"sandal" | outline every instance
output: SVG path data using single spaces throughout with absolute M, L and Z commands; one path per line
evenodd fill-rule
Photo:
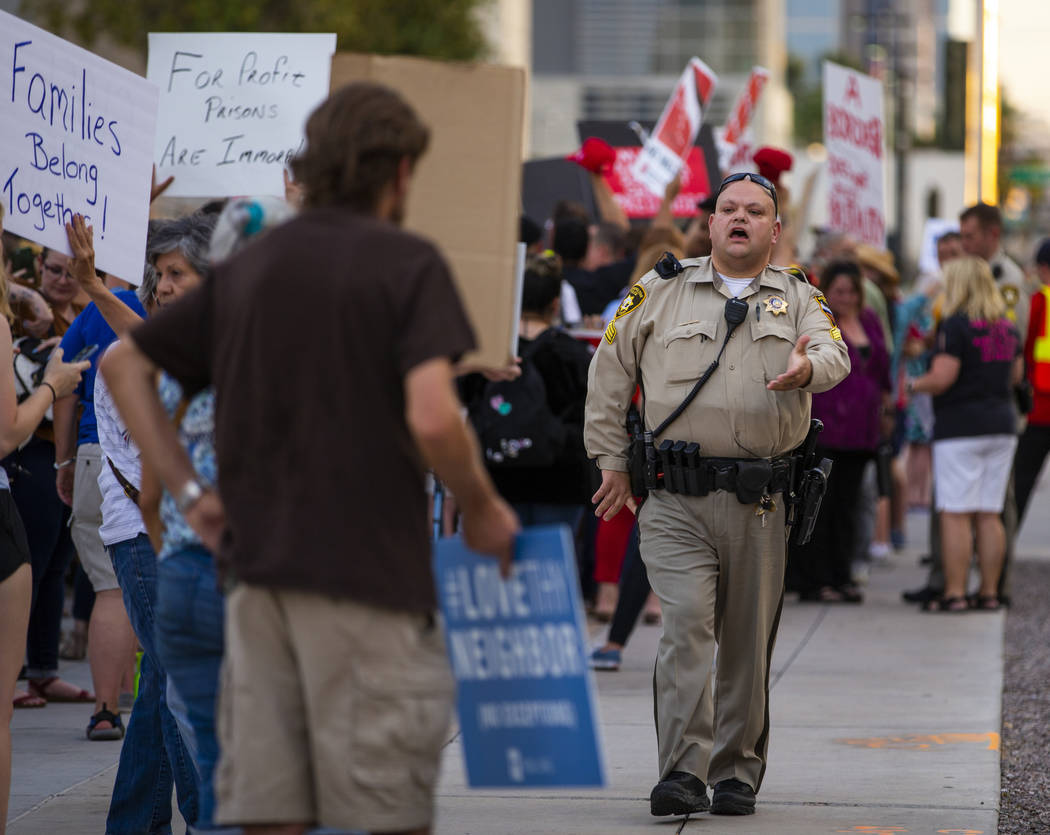
M 854 602 L 849 600 L 842 591 L 830 586 L 822 586 L 822 587 L 805 591 L 800 593 L 799 598 L 800 602 L 838 603 L 847 602 Z
M 87 739 L 95 741 L 106 741 L 121 740 L 124 735 L 124 728 L 120 715 L 107 710 L 104 703 L 102 709 L 92 716 L 86 730 Z M 111 728 L 98 728 L 97 724 L 104 721 L 110 723 Z
M 13 708 L 18 709 L 24 709 L 41 708 L 46 707 L 47 703 L 46 699 L 32 692 L 28 692 L 13 698 Z
M 63 703 L 91 703 L 95 701 L 94 695 L 83 689 L 78 689 L 75 693 L 65 694 L 54 694 L 46 692 L 49 687 L 60 680 L 58 676 L 53 676 L 41 679 L 27 679 L 27 685 L 30 693 L 47 701 Z
M 970 608 L 976 611 L 993 612 L 998 611 L 1001 607 L 999 599 L 997 595 L 975 595 L 969 599 Z
M 841 602 L 850 603 L 863 603 L 864 598 L 863 594 L 858 587 L 852 584 L 847 584 L 839 587 L 836 590 L 840 596 Z
M 945 597 L 941 597 L 933 598 L 923 605 L 922 611 L 934 613 L 959 613 L 969 611 L 969 604 L 965 597 Z

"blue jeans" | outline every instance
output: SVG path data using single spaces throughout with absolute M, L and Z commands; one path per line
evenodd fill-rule
M 147 536 L 142 534 L 110 546 L 109 551 L 130 621 L 143 650 L 138 693 L 131 715 L 122 748 L 106 826 L 106 835 L 169 835 L 171 831 L 171 799 L 173 783 L 177 791 L 179 809 L 186 823 L 193 826 L 198 816 L 198 796 L 196 775 L 179 733 L 177 725 L 166 704 L 166 675 L 156 650 L 154 624 L 157 601 L 157 559 Z
M 215 803 L 213 777 L 219 751 L 216 729 L 216 703 L 219 687 L 219 677 L 224 649 L 224 624 L 225 598 L 218 589 L 214 562 L 211 553 L 200 546 L 192 546 L 173 553 L 159 562 L 158 570 L 157 645 L 170 679 L 185 709 L 185 718 L 191 727 L 196 755 L 195 762 L 200 780 L 200 807 L 195 831 L 204 831 L 214 828 Z

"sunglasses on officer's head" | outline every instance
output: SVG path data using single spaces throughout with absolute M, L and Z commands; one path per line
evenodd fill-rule
M 750 181 L 767 191 L 774 203 L 774 212 L 775 216 L 779 214 L 779 203 L 775 185 L 770 180 L 759 174 L 748 172 L 739 172 L 727 176 L 722 182 L 716 194 L 716 200 L 727 187 L 734 183 L 746 180 Z

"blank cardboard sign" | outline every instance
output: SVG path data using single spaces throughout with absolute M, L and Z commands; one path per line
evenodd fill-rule
M 525 72 L 520 68 L 478 64 L 464 64 L 405 57 L 338 53 L 333 57 L 331 81 L 332 90 L 354 80 L 370 80 L 387 85 L 402 94 L 432 131 L 430 146 L 417 167 L 411 188 L 405 227 L 437 243 L 449 262 L 478 339 L 479 351 L 471 358 L 487 365 L 503 366 L 513 354 L 512 341 L 515 331 L 515 267 L 521 197 L 520 188 L 525 89 Z

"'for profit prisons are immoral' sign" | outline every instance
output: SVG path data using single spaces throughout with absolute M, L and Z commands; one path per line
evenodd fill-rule
M 213 33 L 150 33 L 147 76 L 160 88 L 161 100 L 155 152 L 158 178 L 175 175 L 168 196 L 284 195 L 282 170 L 303 145 L 303 129 L 308 115 L 328 95 L 332 58 L 337 40 L 332 34 Z
M 97 266 L 136 285 L 142 277 L 149 207 L 151 169 L 158 96 L 155 85 L 134 74 L 14 16 L 0 11 L 0 195 L 6 210 L 6 229 L 58 251 L 69 253 L 65 227 L 75 213 L 83 214 L 93 228 Z
M 518 537 L 512 577 L 502 581 L 497 562 L 469 551 L 459 538 L 440 540 L 436 546 L 436 575 L 451 665 L 457 682 L 457 707 L 469 784 L 474 787 L 602 786 L 604 779 L 593 686 L 584 643 L 584 622 L 570 534 L 565 526 L 528 529 Z

